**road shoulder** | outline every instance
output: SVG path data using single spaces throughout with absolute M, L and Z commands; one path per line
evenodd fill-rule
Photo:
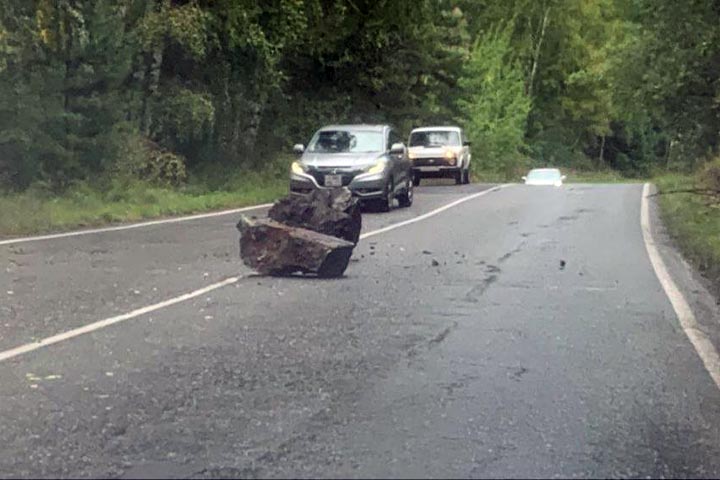
M 716 350 L 720 350 L 720 298 L 714 295 L 710 281 L 706 278 L 684 258 L 680 248 L 670 235 L 662 219 L 661 213 L 655 186 L 651 184 L 648 202 L 650 223 L 652 236 L 656 243 L 655 245 L 676 285 L 688 303 L 699 325 L 713 344 Z

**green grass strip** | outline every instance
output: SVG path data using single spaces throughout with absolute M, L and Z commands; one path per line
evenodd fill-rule
M 720 205 L 712 202 L 712 198 L 705 195 L 687 192 L 695 187 L 694 177 L 689 175 L 673 174 L 668 174 L 653 179 L 660 192 L 659 203 L 663 220 L 670 234 L 675 240 L 685 256 L 690 261 L 713 283 L 716 288 L 720 290 Z

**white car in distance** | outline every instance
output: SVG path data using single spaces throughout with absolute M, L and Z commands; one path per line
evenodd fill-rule
M 539 168 L 539 169 L 531 169 L 527 175 L 522 177 L 526 185 L 545 186 L 553 186 L 557 187 L 562 186 L 563 182 L 566 178 L 566 176 L 561 174 L 560 170 L 555 168 Z

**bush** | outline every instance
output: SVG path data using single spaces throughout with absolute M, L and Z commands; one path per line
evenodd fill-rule
M 710 282 L 715 292 L 720 294 L 720 217 L 717 203 L 707 202 L 707 195 L 698 195 L 695 191 L 698 186 L 698 176 L 706 182 L 708 177 L 699 172 L 695 177 L 681 174 L 667 174 L 654 180 L 661 193 L 659 199 L 665 225 L 682 250 L 684 255 L 697 267 Z M 702 169 L 718 172 L 718 161 L 714 160 Z
M 557 126 L 556 127 L 546 128 L 534 137 L 530 146 L 530 152 L 529 156 L 533 159 L 533 166 L 540 167 L 571 167 L 577 170 L 586 171 L 590 171 L 595 170 L 591 159 L 581 151 L 569 144 L 566 140 L 574 134 L 568 129 Z
M 701 168 L 697 175 L 697 181 L 701 188 L 710 191 L 714 196 L 715 194 L 717 200 L 720 201 L 720 157 L 719 157 L 707 163 L 703 168 Z
M 214 124 L 215 111 L 210 95 L 195 92 L 180 87 L 171 89 L 153 104 L 153 112 L 155 119 L 151 135 L 163 145 L 176 151 L 188 153 L 188 149 L 191 145 L 206 142 Z
M 525 129 L 532 102 L 525 93 L 524 74 L 521 64 L 513 55 L 511 46 L 512 28 L 508 26 L 503 29 L 491 32 L 478 39 L 458 83 L 463 94 L 456 104 L 463 115 L 465 129 L 475 145 L 475 157 L 479 160 L 473 163 L 474 167 L 502 174 L 507 178 L 515 178 L 525 170 L 528 162 L 523 152 L 526 148 L 525 141 Z
M 157 150 L 152 152 L 148 160 L 138 172 L 139 178 L 156 183 L 161 183 L 177 186 L 185 182 L 187 178 L 187 174 L 185 166 L 185 160 L 182 156 L 166 151 L 159 151 Z
M 115 135 L 117 161 L 111 176 L 129 180 L 136 179 L 163 186 L 178 186 L 185 183 L 187 179 L 187 174 L 185 158 L 175 153 L 162 149 L 158 145 L 132 130 L 118 130 Z

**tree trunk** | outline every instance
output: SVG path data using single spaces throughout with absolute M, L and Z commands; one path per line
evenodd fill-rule
M 142 107 L 141 130 L 146 137 L 150 136 L 153 121 L 151 103 L 158 94 L 162 64 L 164 56 L 164 49 L 163 45 L 156 45 L 149 57 L 149 63 L 147 67 L 146 84 L 145 92 L 143 96 Z
M 144 76 L 146 80 L 144 93 L 142 102 L 141 131 L 146 137 L 150 136 L 153 121 L 151 103 L 154 98 L 158 95 L 162 64 L 164 59 L 165 42 L 164 37 L 161 41 L 153 45 L 152 51 L 147 54 L 145 62 L 146 68 L 146 73 Z M 146 15 L 151 14 L 157 5 L 155 1 L 149 1 L 146 6 Z M 163 0 L 159 9 L 169 8 L 170 4 L 167 0 Z
M 73 151 L 73 146 L 70 142 L 72 127 L 70 122 L 71 100 L 71 95 L 70 91 L 75 68 L 72 56 L 73 54 L 73 35 L 75 32 L 72 23 L 72 19 L 69 13 L 72 7 L 68 2 L 63 1 L 58 4 L 57 11 L 59 16 L 57 33 L 59 41 L 63 43 L 58 46 L 64 58 L 63 100 L 64 122 L 65 135 L 62 143 L 67 152 Z
M 549 20 L 550 7 L 548 7 L 544 13 L 540 31 L 539 37 L 535 46 L 535 50 L 533 56 L 533 61 L 530 76 L 528 83 L 528 96 L 532 98 L 535 78 L 537 74 L 540 53 L 546 30 Z
M 666 151 L 666 171 L 669 171 L 671 154 L 671 151 L 674 144 L 674 140 L 670 140 Z
M 604 152 L 606 139 L 606 135 L 604 134 L 602 135 L 601 144 L 599 158 L 599 164 L 601 168 L 604 164 Z
M 245 151 L 252 156 L 255 152 L 259 132 L 259 128 L 264 108 L 265 102 L 264 98 L 259 100 L 254 102 L 253 101 L 248 110 L 248 117 L 247 127 L 245 131 L 244 144 Z

